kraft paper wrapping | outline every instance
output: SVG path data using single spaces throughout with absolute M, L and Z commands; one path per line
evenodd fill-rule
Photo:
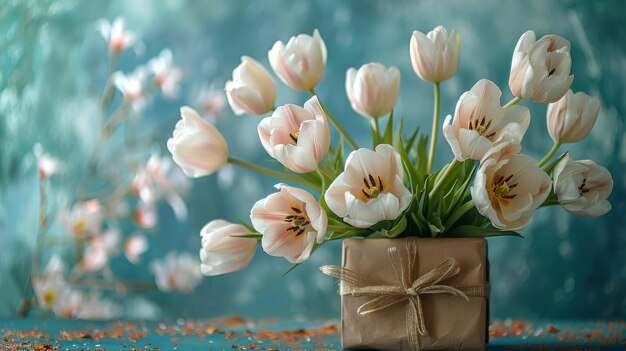
M 429 335 L 419 337 L 421 350 L 485 350 L 486 338 L 488 300 L 484 297 L 469 297 L 469 302 L 456 296 L 440 294 L 421 296 L 424 318 Z M 346 295 L 341 297 L 342 305 L 342 347 L 348 349 L 409 350 L 406 320 L 408 301 L 393 305 L 385 309 L 365 315 L 356 314 L 358 307 L 369 301 L 371 297 Z M 456 287 L 472 286 L 488 283 L 487 262 L 487 244 L 484 238 L 466 238 L 444 239 L 418 239 L 416 267 L 420 276 L 428 272 L 447 258 L 455 258 L 460 268 L 460 273 L 442 283 Z M 348 239 L 343 241 L 343 254 L 342 267 L 356 271 L 390 284 L 397 284 L 396 275 L 388 259 L 387 251 L 392 245 L 402 249 L 406 243 L 406 239 Z

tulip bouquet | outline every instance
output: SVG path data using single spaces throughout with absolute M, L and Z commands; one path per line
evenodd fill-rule
M 537 40 L 534 32 L 528 31 L 521 36 L 513 53 L 509 86 L 515 98 L 501 106 L 501 89 L 494 83 L 483 78 L 460 97 L 453 112 L 440 125 L 440 84 L 457 73 L 462 37 L 455 31 L 450 34 L 441 25 L 425 35 L 415 30 L 410 41 L 410 58 L 416 75 L 434 86 L 434 110 L 431 135 L 427 136 L 418 130 L 408 133 L 393 115 L 400 84 L 399 69 L 372 62 L 346 71 L 345 89 L 351 107 L 371 124 L 372 145 L 360 146 L 323 104 L 315 89 L 323 78 L 327 54 L 325 43 L 316 29 L 312 36 L 303 34 L 290 38 L 286 44 L 278 40 L 268 53 L 269 63 L 280 80 L 291 88 L 312 95 L 302 106 L 286 104 L 275 108 L 276 83 L 268 71 L 256 60 L 244 56 L 225 87 L 228 101 L 235 114 L 269 115 L 258 123 L 258 134 L 263 148 L 285 168 L 279 171 L 246 162 L 229 155 L 226 141 L 214 126 L 201 119 L 194 110 L 184 106 L 168 146 L 174 160 L 189 177 L 209 175 L 229 163 L 273 176 L 284 181 L 276 185 L 276 191 L 255 203 L 250 214 L 251 224 L 213 220 L 202 229 L 201 270 L 204 275 L 217 275 L 242 269 L 249 263 L 259 241 L 268 255 L 283 257 L 295 265 L 306 261 L 315 250 L 327 241 L 357 237 L 367 238 L 426 237 L 480 237 L 511 235 L 528 226 L 537 208 L 559 204 L 576 216 L 599 216 L 610 210 L 611 176 L 607 170 L 590 160 L 575 161 L 565 153 L 554 157 L 562 144 L 579 141 L 589 133 L 599 113 L 599 100 L 584 93 L 572 93 L 570 42 L 556 35 L 547 35 Z M 530 109 L 517 103 L 523 100 L 548 104 L 546 123 L 555 145 L 539 163 L 521 152 L 521 143 L 531 121 Z M 438 133 L 443 134 L 453 153 L 453 159 L 439 169 L 433 169 Z M 337 130 L 340 139 L 331 143 L 330 124 Z M 380 121 L 388 115 L 383 127 Z

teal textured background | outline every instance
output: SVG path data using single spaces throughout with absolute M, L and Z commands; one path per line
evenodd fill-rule
M 140 126 L 142 133 L 157 132 L 156 143 L 162 150 L 178 117 L 178 106 L 193 103 L 193 93 L 203 84 L 221 87 L 244 53 L 267 65 L 267 52 L 275 41 L 319 28 L 328 48 L 327 73 L 317 92 L 362 145 L 368 144 L 367 122 L 350 110 L 344 88 L 345 70 L 374 60 L 399 67 L 403 78 L 396 112 L 409 128 L 418 125 L 430 131 L 432 108 L 432 87 L 418 79 L 411 69 L 408 47 L 412 30 L 428 31 L 440 24 L 460 32 L 463 38 L 458 75 L 442 85 L 442 114 L 452 113 L 458 97 L 482 77 L 493 80 L 504 91 L 503 102 L 511 98 L 507 85 L 512 51 L 521 33 L 532 28 L 539 36 L 555 32 L 572 41 L 573 89 L 602 97 L 602 111 L 594 130 L 583 142 L 565 147 L 575 159 L 592 159 L 610 169 L 614 177 L 613 210 L 606 216 L 593 219 L 576 219 L 557 207 L 539 210 L 531 227 L 523 232 L 526 238 L 490 238 L 493 317 L 564 318 L 626 318 L 626 230 L 624 226 L 626 179 L 623 174 L 626 161 L 625 121 L 626 107 L 626 10 L 621 1 L 329 1 L 48 1 L 2 0 L 0 6 L 0 212 L 0 316 L 12 316 L 20 301 L 33 250 L 38 205 L 36 169 L 31 149 L 36 142 L 68 164 L 68 172 L 52 180 L 50 198 L 55 209 L 67 208 L 98 133 L 90 126 L 103 120 L 97 105 L 106 70 L 106 47 L 92 24 L 100 18 L 125 17 L 129 28 L 139 32 L 145 45 L 144 55 L 124 54 L 120 67 L 126 72 L 170 46 L 176 62 L 187 73 L 181 96 L 176 102 L 155 101 L 148 108 Z M 235 313 L 247 316 L 339 316 L 339 302 L 334 281 L 318 273 L 317 266 L 340 263 L 340 243 L 332 243 L 317 251 L 309 261 L 285 277 L 281 275 L 289 266 L 286 261 L 264 255 L 260 249 L 248 269 L 227 276 L 207 277 L 192 295 L 150 293 L 122 298 L 128 316 L 144 318 L 171 315 L 206 317 Z M 172 249 L 198 252 L 200 228 L 209 220 L 246 218 L 253 203 L 273 191 L 275 180 L 238 170 L 230 186 L 219 185 L 216 175 L 196 180 L 187 199 L 191 214 L 188 223 L 176 223 L 167 207 L 160 208 L 163 220 L 152 238 L 148 257 L 160 257 Z M 257 163 L 267 158 L 256 134 L 257 116 L 234 117 L 228 108 L 218 126 L 228 140 L 232 154 Z M 523 144 L 524 152 L 538 159 L 552 146 L 545 127 L 545 105 L 521 102 L 531 108 L 532 122 Z M 278 104 L 304 102 L 308 96 L 291 90 L 279 82 Z M 147 261 L 124 272 L 127 277 L 148 278 Z M 453 157 L 444 139 L 439 141 L 438 166 Z

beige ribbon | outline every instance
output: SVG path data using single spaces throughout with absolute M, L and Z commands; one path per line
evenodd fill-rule
M 459 297 L 469 301 L 469 296 L 484 297 L 488 296 L 488 285 L 482 285 L 463 287 L 455 287 L 439 283 L 458 274 L 460 269 L 456 261 L 452 258 L 448 258 L 429 272 L 415 279 L 414 274 L 418 270 L 414 269 L 417 256 L 417 244 L 415 239 L 408 239 L 406 246 L 406 262 L 396 246 L 388 248 L 389 259 L 398 280 L 397 285 L 390 285 L 349 269 L 327 265 L 319 268 L 325 274 L 337 278 L 341 281 L 341 295 L 364 296 L 373 296 L 374 298 L 360 306 L 357 310 L 358 315 L 364 315 L 384 309 L 408 299 L 406 321 L 409 347 L 413 351 L 420 350 L 419 336 L 428 336 L 420 295 L 437 294 L 448 294 Z

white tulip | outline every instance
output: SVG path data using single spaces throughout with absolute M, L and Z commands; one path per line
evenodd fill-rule
M 241 225 L 235 224 L 222 220 L 213 220 L 204 226 L 200 233 L 202 237 L 202 247 L 200 251 L 201 267 L 201 271 L 203 275 L 212 276 L 228 273 L 240 270 L 246 267 L 252 259 L 256 248 L 257 240 L 252 238 L 237 238 L 236 236 L 244 235 L 249 233 L 248 229 Z
M 547 114 L 547 124 L 549 133 L 555 143 L 571 143 L 579 141 L 589 134 L 597 119 L 600 108 L 600 100 L 596 97 L 592 97 L 582 92 L 574 94 L 570 89 L 559 101 L 548 105 Z
M 500 106 L 501 91 L 493 82 L 483 79 L 476 83 L 470 91 L 464 93 L 458 101 L 453 120 L 449 114 L 444 122 L 443 133 L 458 161 L 463 161 L 467 159 L 480 160 L 493 147 L 503 142 L 520 143 L 530 123 L 530 114 L 528 108 L 521 106 L 511 106 L 505 109 Z
M 446 29 L 442 26 L 438 26 L 426 35 L 418 31 L 414 31 L 410 43 L 410 55 L 413 68 L 416 74 L 423 80 L 433 83 L 441 82 L 449 79 L 456 73 L 459 61 L 461 42 L 461 37 L 459 33 L 453 30 L 449 38 Z
M 241 115 L 247 113 L 259 115 L 272 111 L 275 102 L 276 94 L 276 84 L 274 80 L 263 66 L 255 60 L 246 56 L 242 56 L 240 65 L 235 68 L 232 75 L 233 79 L 226 82 L 225 88 L 228 102 L 236 115 Z
M 603 215 L 611 210 L 611 205 L 607 199 L 611 194 L 613 186 L 613 181 L 610 172 L 605 168 L 590 160 L 573 161 L 566 155 L 557 165 L 554 171 L 554 191 L 557 196 L 559 202 L 567 211 L 576 216 L 583 217 L 595 217 Z
M 363 148 L 352 152 L 347 158 L 344 170 L 333 182 L 329 187 L 325 195 L 326 203 L 330 209 L 347 223 L 359 228 L 368 228 L 377 223 L 384 220 L 395 220 L 409 206 L 412 199 L 412 193 L 404 186 L 404 172 L 399 154 L 388 144 L 380 144 L 373 150 Z
M 479 165 L 471 191 L 472 199 L 479 213 L 487 217 L 495 228 L 510 230 L 520 230 L 529 225 L 532 220 L 534 210 L 541 206 L 551 191 L 551 179 L 542 169 L 538 167 L 535 161 L 526 155 L 505 152 L 509 145 L 505 143 L 499 145 L 486 154 Z
M 528 99 L 538 102 L 548 103 L 557 101 L 566 94 L 572 83 L 574 76 L 570 74 L 571 65 L 570 42 L 557 35 L 547 35 L 537 40 L 534 32 L 529 30 L 521 36 L 517 44 L 513 55 L 509 82 L 509 86 L 514 96 L 523 99 Z
M 351 68 L 346 72 L 346 91 L 352 107 L 358 113 L 366 117 L 376 118 L 387 114 L 393 109 L 396 102 L 400 85 L 400 72 L 395 66 L 388 69 L 383 65 L 379 63 L 369 63 L 360 67 L 358 70 Z
M 251 211 L 251 220 L 255 229 L 262 234 L 262 247 L 268 255 L 283 257 L 292 263 L 302 263 L 308 259 L 316 242 L 322 244 L 327 228 L 327 216 L 313 195 L 304 190 L 279 183 L 276 187 L 280 191 L 256 202 Z
M 228 147 L 223 137 L 215 127 L 200 117 L 197 112 L 189 107 L 185 106 L 180 109 L 182 119 L 177 122 L 173 135 L 167 142 L 167 146 L 172 155 L 174 162 L 179 165 L 186 175 L 194 178 L 208 175 L 216 171 L 224 165 L 228 159 Z
M 286 45 L 281 41 L 277 41 L 268 53 L 270 64 L 275 72 L 284 83 L 297 90 L 306 91 L 310 91 L 323 79 L 327 55 L 326 46 L 317 29 L 315 29 L 312 36 L 301 34 L 297 36 L 291 37 Z
M 317 170 L 320 162 L 325 157 L 330 145 L 330 133 L 327 119 L 318 99 L 315 95 L 305 103 L 303 108 L 297 105 L 287 104 L 276 109 L 271 117 L 264 118 L 258 126 L 259 137 L 263 146 L 270 156 L 276 159 L 286 167 L 297 173 L 305 173 Z

